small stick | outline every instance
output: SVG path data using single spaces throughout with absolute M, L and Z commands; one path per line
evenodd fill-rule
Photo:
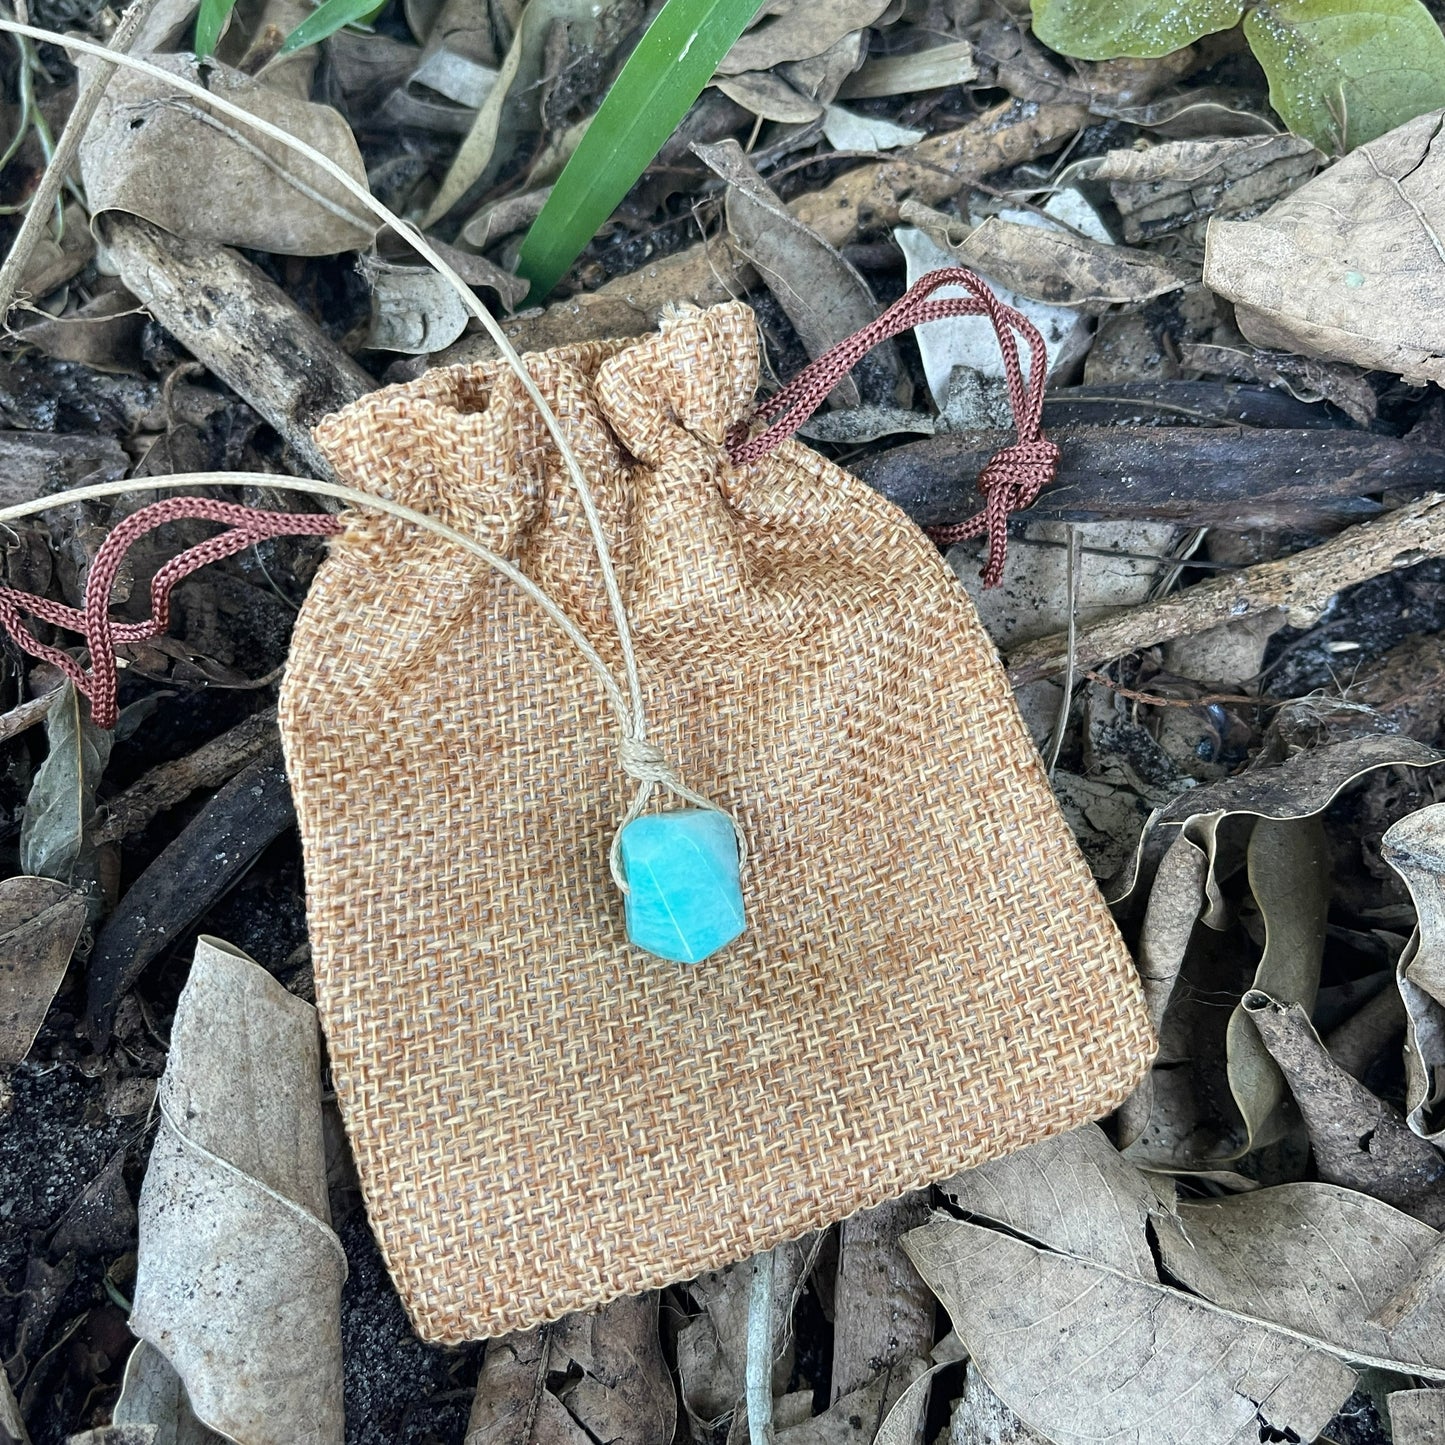
M 772 1328 L 775 1275 L 775 1252 L 768 1251 L 753 1257 L 754 1278 L 749 1304 L 745 1374 L 745 1405 L 750 1445 L 774 1445 L 772 1380 L 773 1350 Z
M 220 787 L 244 767 L 253 762 L 276 743 L 276 710 L 271 708 L 254 715 L 184 757 L 156 766 L 107 805 L 105 817 L 94 833 L 96 844 L 115 843 L 145 827 L 152 819 L 201 788 Z
M 1244 704 L 1262 706 L 1279 706 L 1278 700 L 1262 695 L 1211 693 L 1193 697 L 1168 697 L 1132 689 L 1100 672 L 1085 669 L 1081 676 L 1111 690 L 1124 699 L 1148 706 L 1186 709 L 1203 707 L 1215 704 Z
M 21 702 L 0 716 L 0 743 L 9 740 L 44 719 L 59 696 L 59 689 L 53 689 L 41 696 Z
M 26 267 L 48 224 L 51 210 L 76 158 L 81 143 L 117 66 L 105 62 L 98 66 L 89 85 L 80 91 L 58 142 L 33 196 L 6 260 L 0 268 L 0 320 L 8 319 Z M 118 24 L 109 44 L 112 50 L 126 53 L 157 0 L 133 0 Z
M 1313 622 L 1330 598 L 1349 587 L 1386 572 L 1445 555 L 1445 494 L 1433 493 L 1379 518 L 1348 528 L 1317 547 L 1208 580 L 1140 607 L 1110 616 L 1079 629 L 1071 650 L 1067 634 L 1054 634 L 1023 645 L 1009 656 L 1008 676 L 1015 687 L 1065 672 L 1071 664 L 1082 669 L 1176 637 L 1197 635 L 1231 622 L 1282 609 L 1293 626 Z

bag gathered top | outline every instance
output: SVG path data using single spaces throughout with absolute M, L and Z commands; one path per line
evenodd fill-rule
M 150 624 L 108 624 L 110 555 L 97 558 L 82 611 L 0 595 L 0 619 L 15 631 L 20 610 L 87 632 L 91 673 L 57 650 L 101 721 L 114 706 L 113 647 L 164 626 L 164 594 L 185 571 L 281 531 L 334 533 L 295 629 L 280 703 L 281 730 L 303 844 L 317 1006 L 373 1229 L 418 1333 L 449 1343 L 495 1336 L 717 1268 L 1110 1111 L 1135 1087 L 1155 1049 L 1132 963 L 1060 812 L 991 643 L 937 547 L 889 501 L 787 435 L 877 340 L 925 320 L 986 313 L 1000 334 L 1020 436 L 984 473 L 985 511 L 962 531 L 988 537 L 987 581 L 1002 570 L 1008 512 L 1033 500 L 1058 455 L 1039 432 L 1044 363 L 1038 334 L 967 272 L 938 272 L 755 412 L 760 340 L 748 307 L 678 308 L 653 336 L 559 348 L 526 360 L 587 478 L 580 496 L 536 408 L 503 362 L 445 368 L 369 395 L 322 423 L 316 434 L 340 481 L 433 517 L 496 555 L 517 578 L 395 516 L 355 508 L 340 520 L 179 499 L 134 514 L 208 516 L 234 528 L 168 566 Z M 969 288 L 964 298 L 927 299 L 945 283 Z M 1029 344 L 1031 367 L 1023 380 L 1014 332 Z

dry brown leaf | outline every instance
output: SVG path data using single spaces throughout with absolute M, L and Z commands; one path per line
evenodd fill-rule
M 598 1440 L 614 1445 L 648 1445 L 674 1437 L 676 1400 L 658 1339 L 658 1295 L 654 1293 L 620 1299 L 594 1313 L 569 1315 L 555 1325 L 503 1337 L 488 1344 L 469 1419 L 465 1445 L 583 1445 Z M 548 1379 L 565 1374 L 565 1384 L 549 1391 Z
M 1328 848 L 1319 814 L 1295 820 L 1260 819 L 1251 830 L 1246 856 L 1249 887 L 1266 929 L 1264 951 L 1255 970 L 1252 987 L 1286 1003 L 1298 1003 L 1312 1010 L 1318 989 L 1331 889 Z M 1287 1093 L 1284 1078 L 1242 1005 L 1235 1006 L 1227 1028 L 1227 1072 L 1230 1088 L 1244 1122 L 1245 1136 L 1235 1158 L 1279 1139 L 1286 1129 L 1280 1107 Z
M 937 1219 L 905 1237 L 905 1248 L 947 1309 L 971 1359 L 996 1393 L 1028 1424 L 1058 1445 L 1095 1445 L 1103 1437 L 1115 1445 L 1242 1445 L 1257 1442 L 1265 1428 L 1311 1441 L 1351 1393 L 1355 1373 L 1314 1343 L 1267 1324 L 1241 1317 L 1173 1289 L 1064 1254 L 1053 1253 L 991 1229 L 955 1220 Z
M 1234 304 L 1240 330 L 1256 344 L 1399 373 L 1408 380 L 1445 382 L 1445 256 L 1439 236 L 1445 228 L 1445 148 L 1437 145 L 1444 111 L 1424 114 L 1352 152 L 1253 221 L 1212 220 L 1208 230 L 1204 282 Z
M 592 1439 L 615 1445 L 643 1445 L 672 1440 L 676 1424 L 676 1395 L 663 1356 L 659 1337 L 657 1292 L 622 1298 L 592 1313 L 569 1315 L 551 1331 L 554 1357 L 560 1353 L 582 1370 L 580 1379 L 570 1379 L 557 1391 L 564 1404 Z
M 471 316 L 450 283 L 432 268 L 393 264 L 373 256 L 361 257 L 360 268 L 367 281 L 371 302 L 371 320 L 365 343 L 368 348 L 425 356 L 447 347 L 464 332 Z
M 1445 1390 L 1433 1389 L 1394 1391 L 1387 1397 L 1388 1411 L 1393 1445 L 1438 1445 L 1445 1437 Z
M 1362 429 L 1372 426 L 1378 413 L 1378 398 L 1360 368 L 1252 348 L 1229 347 L 1185 342 L 1179 345 L 1179 363 L 1185 371 L 1285 387 L 1293 397 L 1308 402 L 1326 400 L 1341 408 Z
M 1180 1203 L 1173 1216 L 1159 1215 L 1154 1222 L 1163 1266 L 1186 1286 L 1222 1308 L 1288 1328 L 1357 1361 L 1445 1379 L 1445 1291 L 1435 1292 L 1424 1307 L 1414 1310 L 1391 1332 L 1372 1317 L 1415 1278 L 1440 1237 L 1430 1226 L 1365 1194 L 1323 1183 L 1301 1181 L 1228 1198 Z
M 334 180 L 271 140 L 246 133 L 150 76 L 121 70 L 112 78 L 80 148 L 80 164 L 93 219 L 112 209 L 137 215 L 179 236 L 292 255 L 329 255 L 369 245 L 377 225 Z M 364 187 L 368 179 L 355 141 L 342 116 L 333 109 L 301 99 L 213 61 L 202 62 L 189 55 L 151 56 L 153 64 L 196 82 L 296 136 L 331 159 Z
M 736 246 L 757 269 L 787 315 L 811 358 L 873 321 L 879 310 L 863 277 L 839 253 L 791 215 L 759 177 L 734 139 L 714 145 L 693 145 L 694 152 L 727 183 L 726 213 L 729 231 Z M 870 364 L 896 385 L 901 369 L 896 350 L 887 342 L 871 351 Z M 834 404 L 856 405 L 860 399 L 856 381 L 847 376 L 833 392 Z
M 1445 803 L 1419 810 L 1396 823 L 1384 833 L 1382 855 L 1401 876 L 1410 890 L 1418 918 L 1417 930 L 1398 961 L 1397 980 L 1407 1013 L 1405 1058 L 1407 1081 L 1407 1119 L 1414 1132 L 1433 1142 L 1445 1141 L 1445 1117 L 1441 1117 L 1445 1096 Z
M 711 84 L 723 94 L 761 118 L 789 124 L 804 124 L 820 118 L 843 84 L 861 62 L 866 40 L 864 31 L 851 32 L 817 56 L 765 70 L 743 72 L 735 75 L 716 75 Z
M 848 35 L 872 25 L 887 9 L 892 0 L 770 0 L 762 15 L 736 43 L 718 66 L 718 75 L 735 75 L 750 71 L 765 71 L 785 62 L 806 60 L 822 54 Z
M 1206 827 L 1198 840 L 1192 835 L 1196 820 L 1191 818 L 1180 828 L 1157 867 L 1135 949 L 1135 958 L 1152 1027 L 1158 1035 L 1196 927 L 1200 924 L 1211 879 L 1214 830 Z M 1138 1141 L 1146 1129 L 1153 1108 L 1155 1075 L 1152 1070 L 1119 1109 L 1119 1147 L 1126 1148 Z
M 117 282 L 111 281 L 108 289 L 102 289 L 77 308 L 57 316 L 38 314 L 31 319 L 11 326 L 13 335 L 55 359 L 76 362 L 103 372 L 132 373 L 140 371 L 139 340 L 148 317 L 140 302 Z
M 551 186 L 545 186 L 536 190 L 526 191 L 485 203 L 465 222 L 459 238 L 470 246 L 480 248 L 492 246 L 506 237 L 527 229 L 540 213 L 551 193 Z M 515 305 L 525 298 L 525 293 L 515 302 L 508 301 L 508 305 Z
M 962 1210 L 1003 1225 L 1042 1244 L 1122 1273 L 1150 1281 L 1156 1278 L 1153 1258 L 1145 1234 L 1145 1222 L 1161 1200 L 1146 1178 L 1117 1152 L 1099 1127 L 1091 1124 L 1059 1135 L 957 1175 L 938 1186 L 946 1197 Z
M 49 878 L 22 875 L 0 880 L 0 1068 L 20 1062 L 26 1056 L 59 987 L 86 922 L 87 901 L 85 892 Z
M 1017 223 L 996 216 L 988 218 L 952 249 L 959 264 L 979 272 L 1023 296 L 1051 305 L 1072 307 L 1097 315 L 1117 304 L 1137 304 L 1197 282 L 1195 271 L 1155 253 L 1103 243 L 1066 232 Z
M 64 232 L 59 242 L 48 234 L 42 236 L 28 259 L 17 294 L 22 299 L 41 300 L 72 279 L 89 264 L 95 253 L 95 241 L 87 225 L 87 214 L 78 203 L 71 201 L 64 208 Z
M 16 1401 L 5 1369 L 0 1369 L 0 1441 L 5 1445 L 30 1445 L 30 1439 Z
M 1310 1022 L 1307 1012 L 1297 1003 L 1283 1005 L 1262 992 L 1246 993 L 1242 1006 L 1286 1078 L 1309 1133 L 1317 1171 L 1325 1182 L 1360 1190 L 1438 1228 L 1445 1224 L 1445 1160 L 1435 1147 L 1412 1132 L 1399 1112 L 1370 1092 L 1332 1059 Z
M 1261 768 L 1183 794 L 1150 821 L 1131 864 L 1113 894 L 1123 907 L 1148 892 L 1137 952 L 1149 1007 L 1162 1041 L 1156 1068 L 1121 1110 L 1121 1141 L 1135 1162 L 1170 1169 L 1214 1168 L 1242 1142 L 1211 1137 L 1219 1122 L 1212 1119 L 1204 1098 L 1227 1083 L 1200 1026 L 1218 1016 L 1217 1000 L 1204 1006 L 1192 990 L 1178 989 L 1182 971 L 1206 972 L 1230 916 L 1219 883 L 1243 866 L 1256 819 L 1273 819 L 1285 824 L 1319 814 L 1349 785 L 1374 768 L 1392 765 L 1431 766 L 1441 755 L 1406 738 L 1377 736 L 1358 739 L 1298 755 L 1276 768 Z M 1278 1096 L 1268 1070 L 1247 1066 L 1238 1031 L 1250 1022 L 1237 1016 L 1230 1020 L 1239 1057 L 1236 1082 L 1258 1131 Z M 1286 880 L 1283 893 L 1271 891 L 1288 906 L 1279 924 L 1302 938 L 1319 923 L 1320 897 L 1314 896 L 1313 925 L 1296 907 L 1306 899 Z M 1294 977 L 1289 988 L 1300 991 L 1299 957 L 1288 951 L 1278 954 Z M 1225 958 L 1224 971 L 1231 971 L 1236 960 Z
M 1178 528 L 1168 523 L 1123 521 L 1072 523 L 1041 521 L 1024 523 L 1023 536 L 1038 545 L 1023 545 L 1012 554 L 1001 586 L 982 589 L 976 550 L 963 546 L 951 550 L 948 559 L 969 593 L 994 644 L 1004 650 L 1068 626 L 1071 605 L 1080 624 L 1144 602 L 1156 585 L 1166 555 L 1178 536 Z M 1071 588 L 1069 573 L 1069 544 L 1075 536 L 1080 544 Z M 1044 696 L 1057 698 L 1053 683 L 1044 683 Z M 1046 711 L 1050 727 L 1057 714 L 1056 705 Z
M 836 1400 L 826 1411 L 776 1430 L 773 1439 L 776 1445 L 860 1445 L 877 1441 L 890 1416 L 890 1408 L 900 1376 L 905 1387 L 930 1373 L 921 1360 L 901 1361 L 898 1370 L 885 1370 L 865 1385 Z M 811 1398 L 809 1394 L 802 1403 L 811 1409 Z
M 925 138 L 926 131 L 899 125 L 888 119 L 865 115 L 831 103 L 824 111 L 823 133 L 830 145 L 841 151 L 883 151 L 916 144 Z
M 938 1372 L 965 1359 L 965 1353 L 956 1333 L 951 1331 L 931 1349 L 932 1366 L 925 1368 L 921 1360 L 901 1362 L 895 1369 L 906 1368 L 913 1377 L 912 1381 L 897 1399 L 878 1430 L 872 1445 L 918 1445 L 922 1442 L 933 1381 Z
M 1324 157 L 1310 142 L 1289 134 L 1164 142 L 1144 150 L 1113 150 L 1089 168 L 1090 178 L 1105 182 L 1123 220 L 1125 239 L 1132 242 L 1151 239 L 1215 215 L 1234 217 L 1253 214 L 1294 189 L 1324 163 Z
M 643 7 L 628 0 L 602 7 L 593 0 L 529 0 L 517 18 L 511 43 L 489 90 L 420 224 L 432 227 L 477 183 L 495 174 L 523 139 L 535 132 L 540 124 L 541 83 L 544 77 L 547 39 L 558 25 L 564 25 L 568 52 L 583 55 L 594 47 L 605 54 L 614 40 L 631 31 Z
M 718 76 L 711 83 L 722 93 L 761 119 L 790 124 L 805 124 L 821 117 L 825 108 L 816 100 L 803 94 L 774 71 L 754 71 L 732 76 Z
M 291 995 L 260 966 L 227 945 L 202 937 L 174 1017 L 169 1058 L 157 1099 L 162 1119 L 141 1191 L 139 1254 L 131 1328 L 165 1356 L 182 1380 L 196 1418 L 219 1433 L 252 1445 L 339 1445 L 343 1437 L 339 1292 L 346 1273 L 345 1255 L 329 1224 L 320 1089 L 319 1039 L 314 1008 Z
M 135 1347 L 127 1361 L 120 1395 L 113 1412 L 113 1425 L 137 1429 L 150 1428 L 155 1430 L 155 1445 L 223 1445 L 224 1438 L 199 1423 L 191 1409 L 181 1380 L 164 1356 L 152 1345 L 142 1339 Z
M 972 43 L 962 39 L 908 54 L 882 56 L 868 60 L 852 77 L 844 82 L 838 93 L 842 99 L 863 99 L 912 94 L 967 83 L 978 76 Z
M 590 1438 L 557 1397 L 545 1388 L 551 1353 L 546 1331 L 539 1328 L 488 1341 L 471 1409 L 464 1445 L 591 1445 Z
M 992 328 L 983 317 L 943 320 L 917 328 L 916 338 L 931 391 L 940 410 L 949 413 L 951 381 L 957 367 L 965 367 L 985 378 L 1002 379 L 1004 367 Z M 894 238 L 904 253 L 908 283 L 912 285 L 927 272 L 960 264 L 959 248 L 972 236 L 971 222 L 957 222 L 928 207 L 916 194 L 899 204 L 902 218 L 915 220 L 915 226 L 895 229 Z M 1045 342 L 1049 376 L 1059 376 L 1075 364 L 1087 349 L 1093 325 L 1079 309 L 1042 303 L 1001 286 L 995 288 L 1000 301 L 1020 312 L 1037 327 Z M 1105 245 L 1112 240 L 1100 216 L 1077 189 L 1059 189 L 1039 211 L 1001 210 L 998 219 L 1026 228 L 1035 236 L 1068 234 L 1066 229 Z M 954 429 L 988 426 L 988 421 L 954 417 Z M 946 287 L 935 293 L 935 299 L 964 294 L 960 288 Z M 1004 417 L 1002 425 L 1011 425 L 1011 418 Z
M 1408 738 L 1378 734 L 1331 744 L 1292 756 L 1277 767 L 1259 767 L 1183 794 L 1150 821 L 1130 866 L 1110 890 L 1110 902 L 1125 908 L 1151 886 L 1160 861 L 1181 828 L 1188 828 L 1213 857 L 1220 823 L 1233 816 L 1282 819 L 1307 817 L 1328 808 L 1343 791 L 1370 772 L 1385 767 L 1429 768 L 1445 761 L 1445 754 Z
M 868 31 L 856 30 L 847 34 L 815 56 L 778 66 L 775 72 L 802 94 L 826 106 L 835 100 L 844 84 L 862 62 L 868 46 Z

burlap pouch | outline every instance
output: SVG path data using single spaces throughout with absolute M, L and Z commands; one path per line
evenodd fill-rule
M 964 592 L 930 542 L 890 502 L 797 442 L 743 467 L 726 463 L 724 436 L 751 409 L 759 369 L 755 321 L 741 304 L 673 315 L 653 337 L 560 349 L 528 360 L 594 487 L 632 623 L 653 737 L 691 785 L 735 813 L 747 842 L 745 935 L 698 966 L 672 964 L 629 946 L 607 850 L 635 786 L 617 767 L 617 729 L 600 683 L 569 641 L 511 584 L 454 547 L 391 518 L 354 514 L 323 565 L 295 630 L 280 715 L 305 851 L 317 999 L 370 1217 L 416 1330 L 434 1341 L 490 1337 L 715 1268 L 1111 1110 L 1137 1083 L 1154 1049 L 1131 962 L 1055 803 L 996 656 Z M 546 588 L 614 666 L 619 652 L 585 521 L 538 415 L 505 365 L 447 368 L 367 397 L 321 425 L 317 437 L 342 480 L 428 512 L 505 555 Z

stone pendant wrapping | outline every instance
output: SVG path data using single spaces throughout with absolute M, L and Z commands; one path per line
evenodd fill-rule
M 632 944 L 665 959 L 682 963 L 698 963 L 738 937 L 745 929 L 737 840 L 731 820 L 719 812 L 702 809 L 684 809 L 637 817 L 622 830 L 620 840 L 623 869 L 629 887 L 624 911 L 628 936 Z

